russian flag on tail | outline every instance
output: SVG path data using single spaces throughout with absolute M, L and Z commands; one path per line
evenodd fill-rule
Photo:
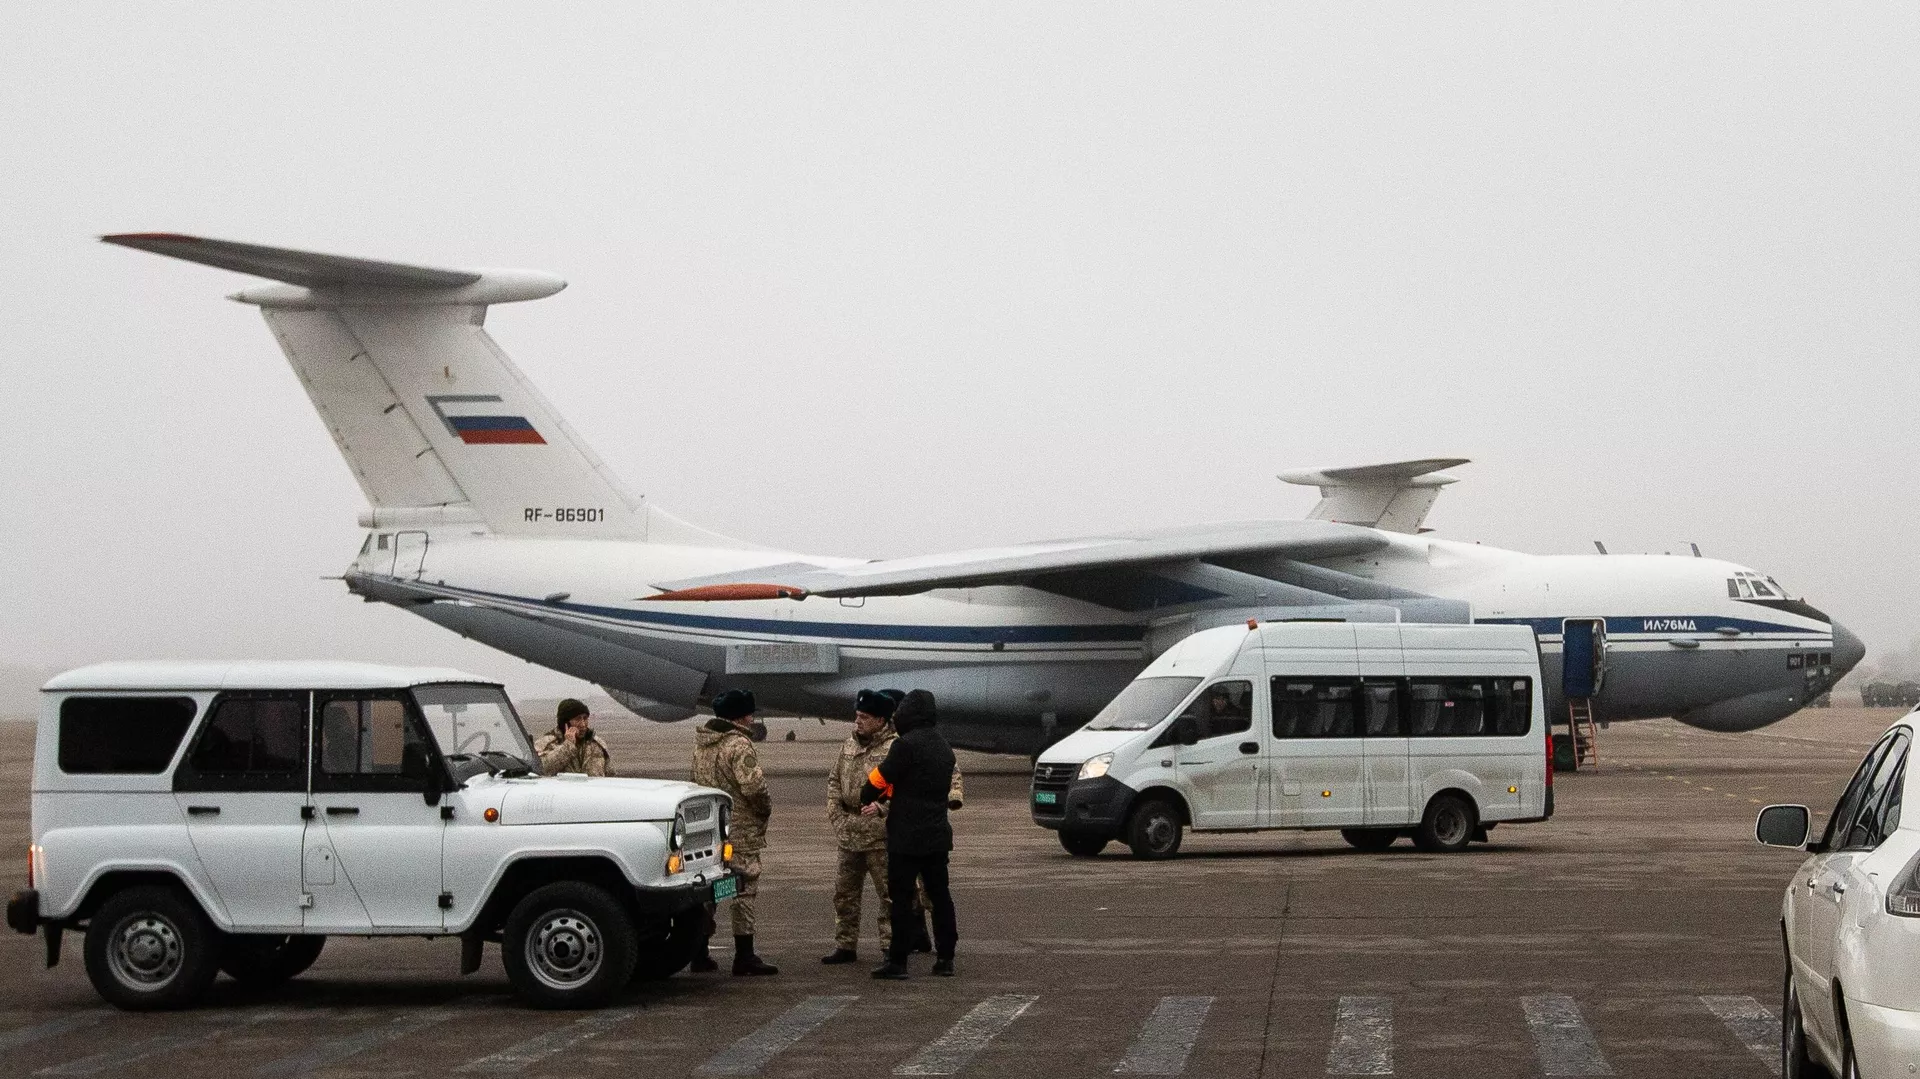
M 525 417 L 492 411 L 470 413 L 465 410 L 470 406 L 502 403 L 503 399 L 497 395 L 437 395 L 427 397 L 428 403 L 442 420 L 450 434 L 469 445 L 512 444 L 546 444 L 546 440 Z M 449 406 L 457 410 L 457 414 L 450 414 Z

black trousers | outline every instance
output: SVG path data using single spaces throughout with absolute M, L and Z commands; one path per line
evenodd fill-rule
M 888 878 L 893 934 L 889 958 L 894 962 L 904 964 L 911 950 L 914 934 L 910 928 L 915 923 L 916 880 L 924 881 L 932 915 L 934 944 L 937 958 L 953 958 L 957 942 L 957 919 L 948 879 L 948 852 L 916 856 L 904 855 L 890 851 L 888 858 Z

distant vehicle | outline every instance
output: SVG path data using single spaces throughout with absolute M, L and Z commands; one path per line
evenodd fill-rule
M 1384 850 L 1405 834 L 1426 851 L 1460 851 L 1496 824 L 1544 821 L 1554 812 L 1537 642 L 1526 627 L 1269 623 L 1207 630 L 1187 638 L 1154 662 L 1084 728 L 1043 752 L 1032 775 L 1031 810 L 1034 823 L 1057 831 L 1063 848 L 1077 856 L 1094 856 L 1117 837 L 1139 858 L 1167 858 L 1178 851 L 1183 830 L 1336 829 L 1357 849 Z
M 1903 817 L 1902 806 L 1920 796 L 1920 769 L 1908 769 L 1919 712 L 1897 721 L 1872 748 L 1844 790 L 1819 840 L 1810 842 L 1810 810 L 1797 804 L 1763 808 L 1756 823 L 1756 839 L 1765 844 L 1806 850 L 1810 855 L 1788 883 L 1780 910 L 1787 963 L 1783 986 L 1783 1072 L 1788 1079 L 1811 1074 L 1815 1063 L 1842 1077 L 1907 1075 L 1920 1066 L 1920 816 Z
M 485 942 L 498 941 L 510 983 L 532 1005 L 559 1007 L 597 1006 L 635 977 L 665 977 L 687 966 L 703 932 L 706 903 L 732 895 L 737 883 L 725 868 L 730 801 L 723 792 L 680 782 L 535 774 L 526 733 L 501 686 L 455 671 L 326 662 L 105 664 L 62 674 L 45 685 L 35 751 L 28 886 L 8 903 L 7 923 L 21 933 L 44 933 L 48 966 L 57 963 L 65 931 L 83 931 L 86 973 L 101 996 L 121 1008 L 140 1010 L 188 1006 L 222 970 L 246 984 L 275 984 L 297 975 L 318 958 L 328 934 L 461 937 L 463 974 L 478 968 Z
M 1909 708 L 1920 706 L 1920 682 L 1907 681 L 1899 683 L 1881 682 L 1866 683 L 1861 689 L 1863 707 L 1898 707 Z
M 566 283 L 543 272 L 439 269 L 169 234 L 105 236 L 110 243 L 285 282 L 246 288 L 233 298 L 258 307 L 367 499 L 363 545 L 344 571 L 345 588 L 511 654 L 598 684 L 635 713 L 662 722 L 686 719 L 723 689 L 751 688 L 764 706 L 809 715 L 836 709 L 866 685 L 913 685 L 938 695 L 943 733 L 957 747 L 1031 754 L 1084 724 L 1154 658 L 1191 633 L 1252 618 L 1519 624 L 1536 634 L 1548 659 L 1540 687 L 1550 713 L 1567 717 L 1568 699 L 1590 700 L 1600 720 L 1670 717 L 1708 731 L 1748 731 L 1796 712 L 1862 659 L 1860 640 L 1772 577 L 1720 559 L 1627 555 L 1541 556 L 1431 536 L 1422 524 L 1457 457 L 1285 472 L 1278 478 L 1322 491 L 1307 520 L 1232 520 L 876 561 L 798 553 L 714 534 L 628 489 L 486 332 L 489 306 L 552 296 Z M 1243 515 L 1264 496 L 1246 490 L 1221 512 Z

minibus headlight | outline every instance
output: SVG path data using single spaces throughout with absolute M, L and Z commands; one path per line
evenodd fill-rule
M 1890 914 L 1908 917 L 1920 917 L 1920 852 L 1917 852 L 1902 871 L 1888 891 L 1885 906 Z
M 1102 777 L 1106 775 L 1114 760 L 1114 754 L 1110 752 L 1086 760 L 1079 769 L 1076 778 L 1082 780 Z

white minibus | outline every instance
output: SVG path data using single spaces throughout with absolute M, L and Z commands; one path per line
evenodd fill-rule
M 1550 749 L 1536 639 L 1527 626 L 1300 622 L 1221 627 L 1191 635 L 1160 656 L 1083 728 L 1044 751 L 1035 765 L 1029 802 L 1035 823 L 1057 831 L 1063 848 L 1077 856 L 1093 856 L 1119 838 L 1140 858 L 1167 858 L 1179 849 L 1183 830 L 1336 829 L 1356 848 L 1381 851 L 1406 834 L 1425 851 L 1459 851 L 1496 824 L 1545 821 L 1553 813 Z

